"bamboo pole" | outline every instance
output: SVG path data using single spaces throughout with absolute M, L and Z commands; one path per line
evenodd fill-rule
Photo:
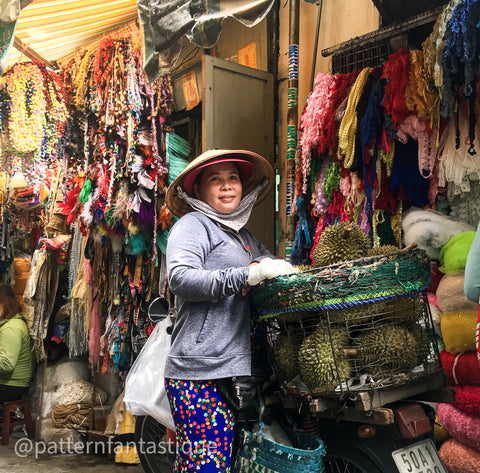
M 286 227 L 285 258 L 289 258 L 293 241 L 295 237 L 295 221 L 294 208 L 295 204 L 294 200 L 295 190 L 295 153 L 297 145 L 298 112 L 299 52 L 299 22 L 300 0 L 290 0 L 289 19 L 289 49 L 288 53 L 289 61 L 287 117 L 287 145 L 285 170 L 286 178 Z
M 46 59 L 30 47 L 25 43 L 17 36 L 15 36 L 13 45 L 15 49 L 16 49 L 22 54 L 26 56 L 32 60 L 36 60 L 44 64 L 48 67 L 54 70 L 57 69 L 57 66 Z

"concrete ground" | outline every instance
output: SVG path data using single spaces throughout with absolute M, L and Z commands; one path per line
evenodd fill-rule
M 144 473 L 143 467 L 139 464 L 121 464 L 109 459 L 103 455 L 94 455 L 83 453 L 80 445 L 64 446 L 64 452 L 70 449 L 72 453 L 57 454 L 41 453 L 45 446 L 40 442 L 30 441 L 23 432 L 14 432 L 10 437 L 10 442 L 9 446 L 0 445 L 0 472 L 5 473 L 62 473 L 77 472 L 82 473 L 88 471 L 88 473 Z

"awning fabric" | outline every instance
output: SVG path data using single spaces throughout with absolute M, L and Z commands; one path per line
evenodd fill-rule
M 224 18 L 232 16 L 247 26 L 254 26 L 266 16 L 276 0 L 138 0 L 137 5 L 143 46 L 144 62 L 144 70 L 149 82 L 155 80 L 161 73 L 163 67 L 169 68 L 173 66 L 179 54 L 181 38 L 186 35 L 191 42 L 203 48 L 212 48 L 218 40 L 221 30 L 221 25 Z
M 20 14 L 21 10 L 26 6 L 31 3 L 32 0 L 0 0 L 0 25 L 12 22 L 17 19 Z
M 2 75 L 6 67 L 8 60 L 9 54 L 13 45 L 16 25 L 16 20 L 15 20 L 5 24 L 0 24 L 0 76 Z
M 16 21 L 22 9 L 29 4 L 32 0 L 0 0 L 0 76 L 2 75 L 7 65 L 9 54 L 13 45 L 16 26 Z

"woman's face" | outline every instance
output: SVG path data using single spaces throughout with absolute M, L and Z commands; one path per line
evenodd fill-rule
M 238 169 L 235 163 L 227 162 L 209 165 L 202 172 L 200 184 L 194 184 L 194 190 L 197 198 L 208 204 L 219 212 L 226 214 L 233 212 L 238 206 L 242 197 L 242 185 Z

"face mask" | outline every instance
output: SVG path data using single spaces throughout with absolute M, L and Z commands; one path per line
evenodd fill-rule
M 269 180 L 265 179 L 264 181 L 243 198 L 238 206 L 233 212 L 226 214 L 219 212 L 206 203 L 198 199 L 191 197 L 179 187 L 177 189 L 178 196 L 189 204 L 193 209 L 198 211 L 210 218 L 236 231 L 238 231 L 245 226 L 249 218 L 254 205 L 257 199 L 259 192 L 267 186 Z

